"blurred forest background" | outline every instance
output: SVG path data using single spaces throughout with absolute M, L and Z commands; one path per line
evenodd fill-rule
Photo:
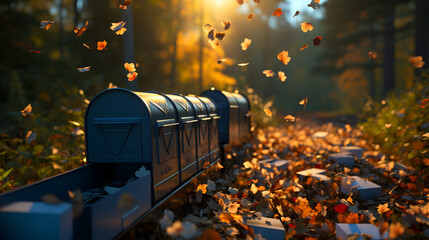
M 240 6 L 235 0 L 134 0 L 127 10 L 118 9 L 119 1 L 65 0 L 2 0 L 0 4 L 0 16 L 2 27 L 0 34 L 0 131 L 1 135 L 0 156 L 0 182 L 4 190 L 67 170 L 84 163 L 83 115 L 88 101 L 111 83 L 118 86 L 140 91 L 158 91 L 170 93 L 196 94 L 212 86 L 221 89 L 246 91 L 274 101 L 274 106 L 281 115 L 302 111 L 299 101 L 308 96 L 307 112 L 360 113 L 369 99 L 380 100 L 390 94 L 412 89 L 428 76 L 423 68 L 416 69 L 408 62 L 409 56 L 422 56 L 426 62 L 429 58 L 429 34 L 427 30 L 429 1 L 425 0 L 322 0 L 320 9 L 313 9 L 301 0 L 261 0 L 259 4 L 249 0 Z M 201 26 L 209 24 L 219 31 L 223 30 L 221 20 L 230 20 L 232 24 L 220 46 L 214 49 L 208 42 Z M 283 83 L 275 77 L 269 79 L 261 72 L 267 69 L 286 72 L 287 80 Z M 136 80 L 129 82 L 124 62 L 138 63 Z M 127 30 L 123 35 L 117 35 L 110 29 L 111 23 L 125 21 Z M 7 170 L 20 167 L 21 176 L 6 184 Z M 277 54 L 283 50 L 289 51 L 290 63 L 286 66 L 277 59 Z M 301 22 L 312 22 L 314 31 L 303 33 L 300 28 Z M 26 134 L 30 130 L 37 134 L 37 142 L 26 144 Z M 73 31 L 73 27 L 82 27 L 88 20 L 88 28 L 79 38 Z M 31 117 L 26 118 L 19 112 L 32 103 L 33 112 Z M 42 20 L 56 21 L 48 31 L 39 28 Z M 248 50 L 243 51 L 240 46 L 245 37 L 253 40 Z M 97 51 L 97 41 L 107 41 L 107 50 Z M 322 43 L 316 48 L 311 40 L 317 36 L 322 36 Z M 277 18 L 272 14 L 276 8 L 282 8 L 284 14 Z M 77 68 L 91 66 L 91 71 L 79 72 Z M 370 50 L 378 55 L 374 60 L 367 55 Z M 236 64 L 247 62 L 247 66 L 241 67 Z M 308 48 L 299 50 L 305 44 L 309 44 Z M 253 13 L 254 17 L 248 21 L 248 16 Z M 296 11 L 302 12 L 293 18 Z M 219 59 L 228 59 L 220 64 Z M 86 43 L 91 49 L 84 47 Z

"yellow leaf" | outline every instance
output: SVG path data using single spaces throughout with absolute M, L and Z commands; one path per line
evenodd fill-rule
M 313 29 L 313 25 L 311 23 L 307 22 L 303 22 L 302 24 L 301 22 L 301 28 L 303 32 L 312 31 Z

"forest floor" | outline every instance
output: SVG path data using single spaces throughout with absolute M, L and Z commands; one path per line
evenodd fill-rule
M 174 213 L 168 209 L 164 210 L 164 216 L 159 221 L 159 227 L 155 228 L 151 236 L 136 235 L 136 239 L 167 239 L 171 238 L 193 239 L 263 239 L 262 235 L 256 234 L 246 223 L 246 219 L 263 217 L 279 219 L 284 227 L 285 239 L 336 239 L 336 223 L 370 223 L 378 228 L 381 235 L 388 236 L 392 239 L 423 239 L 429 237 L 429 193 L 428 184 L 421 179 L 428 179 L 422 173 L 408 167 L 387 161 L 383 155 L 373 150 L 362 137 L 362 132 L 345 123 L 353 122 L 353 118 L 321 118 L 317 122 L 306 120 L 304 116 L 300 121 L 286 124 L 280 127 L 269 127 L 255 131 L 250 141 L 238 148 L 233 148 L 224 163 L 215 165 L 220 170 L 205 178 L 197 184 L 194 192 L 190 194 L 188 204 L 182 213 Z M 354 167 L 346 167 L 330 162 L 328 155 L 340 151 L 343 145 L 354 145 L 367 149 L 361 158 L 355 157 Z M 382 190 L 381 197 L 362 201 L 360 194 L 356 191 L 357 187 L 351 187 L 348 176 L 359 176 L 380 186 Z M 326 169 L 325 177 L 299 177 L 297 172 L 311 168 Z M 277 167 L 266 162 L 267 159 L 281 159 L 288 160 L 287 164 Z M 345 239 L 370 239 L 370 235 L 356 235 L 350 235 Z M 318 138 L 313 136 L 317 131 L 328 132 L 327 136 Z M 262 221 L 261 225 L 267 224 Z

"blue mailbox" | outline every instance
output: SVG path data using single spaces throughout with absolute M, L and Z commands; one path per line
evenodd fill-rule
M 208 110 L 208 115 L 210 118 L 209 133 L 210 155 L 210 162 L 212 162 L 220 158 L 219 141 L 219 123 L 220 117 L 217 110 L 216 105 L 209 99 L 205 97 L 199 97 L 199 100 L 203 102 L 206 106 L 207 112 Z
M 238 119 L 239 125 L 239 138 L 242 139 L 247 136 L 249 135 L 251 122 L 250 119 L 250 114 L 251 116 L 250 109 L 250 102 L 246 96 L 237 91 L 231 94 L 235 97 L 235 98 L 239 107 Z
M 154 201 L 158 200 L 180 184 L 179 151 L 178 141 L 180 120 L 174 102 L 169 98 L 157 93 L 135 92 L 120 88 L 112 88 L 99 93 L 88 106 L 85 118 L 85 134 L 87 157 L 89 163 L 143 163 L 151 171 L 154 191 Z

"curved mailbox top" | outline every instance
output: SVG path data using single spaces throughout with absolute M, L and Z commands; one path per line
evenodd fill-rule
M 204 118 L 208 116 L 207 114 L 207 110 L 205 105 L 197 98 L 192 96 L 181 96 L 185 99 L 191 104 L 192 104 L 193 108 L 194 108 L 197 119 L 199 119 Z
M 211 99 L 215 102 L 221 104 L 227 104 L 231 107 L 232 106 L 237 106 L 238 103 L 237 100 L 232 93 L 225 91 L 224 91 L 213 89 L 209 90 L 208 90 L 201 93 L 201 96 L 210 98 Z
M 204 97 L 198 97 L 199 100 L 205 104 L 208 112 L 209 116 L 213 117 L 214 116 L 218 116 L 216 105 L 208 98 Z
M 174 103 L 175 104 L 179 119 L 180 118 L 190 118 L 195 119 L 195 109 L 193 105 L 185 98 L 183 96 L 172 94 L 167 94 L 163 96 L 171 99 Z
M 236 99 L 238 104 L 240 105 L 240 109 L 247 109 L 249 112 L 250 108 L 250 102 L 246 96 L 237 92 L 236 93 L 232 93 L 232 94 L 235 98 Z

